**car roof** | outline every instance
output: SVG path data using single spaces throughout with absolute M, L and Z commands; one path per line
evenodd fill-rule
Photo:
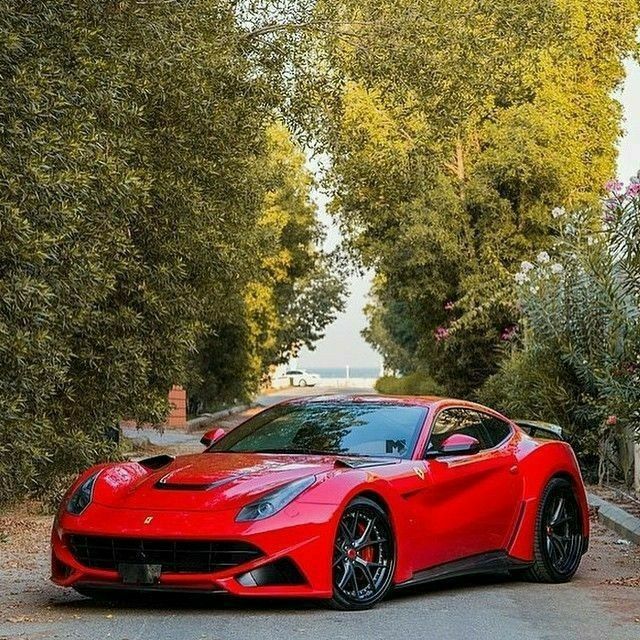
M 306 404 L 320 402 L 332 402 L 336 403 L 363 402 L 402 406 L 418 406 L 436 409 L 447 407 L 461 407 L 486 411 L 500 415 L 493 410 L 473 402 L 451 398 L 435 396 L 402 396 L 368 393 L 364 394 L 329 394 L 305 396 L 285 400 L 280 404 Z

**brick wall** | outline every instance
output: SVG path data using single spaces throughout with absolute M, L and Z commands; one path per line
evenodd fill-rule
M 187 418 L 187 405 L 186 390 L 179 386 L 173 386 L 169 393 L 168 397 L 171 408 L 171 412 L 167 420 L 166 425 L 168 427 L 179 427 L 185 425 Z

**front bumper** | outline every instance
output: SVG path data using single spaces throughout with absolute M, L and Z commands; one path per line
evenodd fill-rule
M 337 522 L 335 508 L 329 505 L 293 504 L 271 517 L 257 522 L 235 522 L 236 511 L 219 511 L 213 512 L 145 511 L 133 509 L 117 509 L 92 503 L 80 517 L 64 512 L 58 515 L 52 531 L 52 581 L 59 586 L 162 591 L 176 591 L 220 593 L 243 596 L 329 598 L 332 594 L 331 564 L 333 543 Z M 68 543 L 70 534 L 124 538 L 218 541 L 245 541 L 257 547 L 264 555 L 254 560 L 214 573 L 171 573 L 162 571 L 155 585 L 126 585 L 117 570 L 93 568 L 82 564 L 74 555 Z M 258 584 L 247 574 L 285 560 L 297 569 L 301 578 L 296 584 Z

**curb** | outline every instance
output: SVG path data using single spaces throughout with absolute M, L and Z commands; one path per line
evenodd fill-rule
M 202 414 L 186 423 L 184 430 L 188 433 L 193 433 L 205 430 L 218 420 L 247 410 L 254 407 L 263 406 L 258 403 L 254 402 L 250 404 L 239 405 L 213 413 L 208 413 Z
M 640 546 L 640 519 L 630 514 L 623 509 L 596 495 L 591 493 L 587 493 L 589 506 L 595 509 L 598 520 L 608 528 L 612 530 L 627 540 Z

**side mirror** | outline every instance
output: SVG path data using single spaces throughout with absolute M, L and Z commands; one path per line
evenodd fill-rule
M 468 455 L 477 453 L 480 449 L 480 444 L 479 440 L 469 435 L 458 433 L 454 433 L 446 438 L 441 444 L 439 449 L 427 452 L 427 457 L 451 456 Z
M 207 448 L 213 444 L 219 441 L 226 434 L 225 430 L 220 427 L 217 427 L 205 433 L 202 437 L 200 441 Z

